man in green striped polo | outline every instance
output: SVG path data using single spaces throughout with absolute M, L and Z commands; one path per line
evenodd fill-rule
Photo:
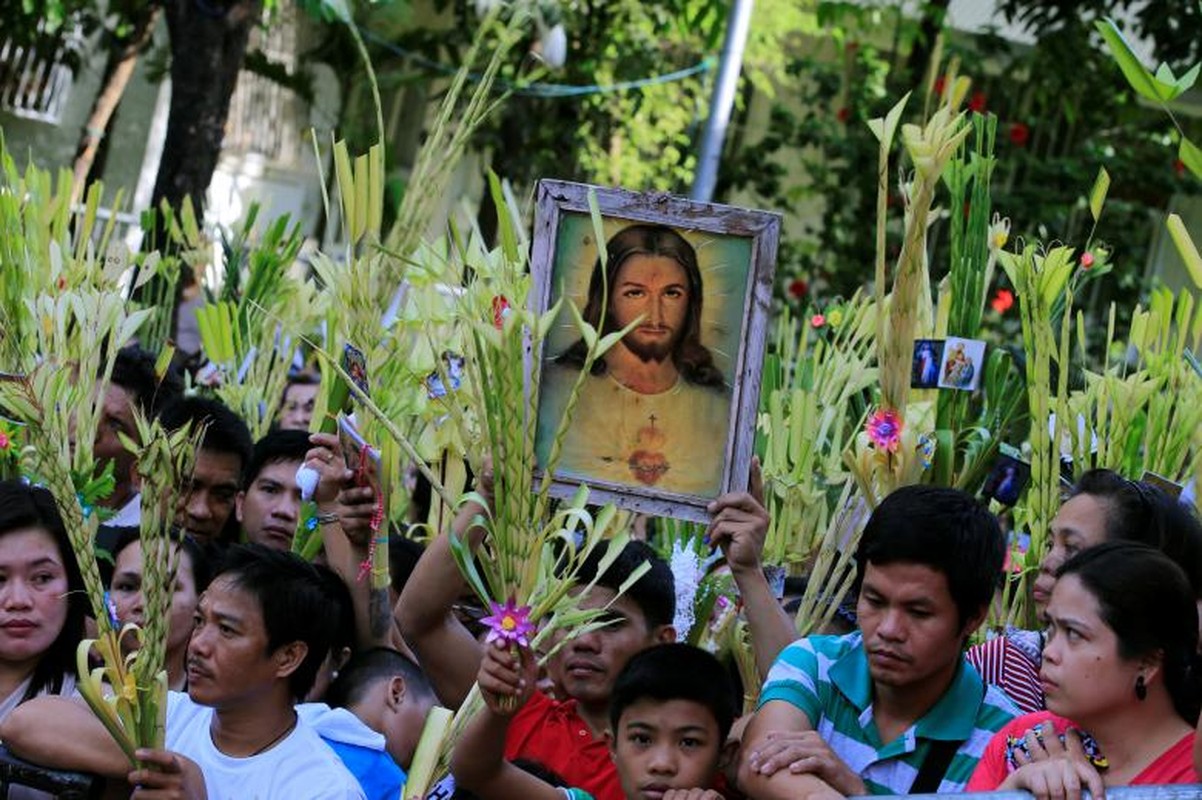
M 761 694 L 760 706 L 744 736 L 739 772 L 740 789 L 756 800 L 962 791 L 992 734 L 1017 714 L 1014 705 L 995 687 L 987 687 L 962 654 L 968 637 L 983 621 L 1002 574 L 1006 542 L 995 518 L 967 493 L 941 487 L 915 486 L 901 488 L 881 502 L 866 525 L 856 557 L 859 577 L 858 631 L 844 636 L 812 636 L 786 647 L 773 666 Z

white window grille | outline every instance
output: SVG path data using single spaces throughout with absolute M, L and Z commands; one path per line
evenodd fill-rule
M 236 89 L 232 98 L 223 148 L 241 155 L 256 154 L 273 164 L 289 166 L 299 163 L 307 151 L 303 150 L 303 134 L 308 125 L 308 110 L 306 102 L 294 90 L 244 69 L 239 75 Z M 259 50 L 274 63 L 282 65 L 292 74 L 297 70 L 298 15 L 295 3 L 289 0 L 277 4 L 269 24 L 253 31 L 247 51 Z
M 39 23 L 37 40 L 39 44 L 34 46 L 19 44 L 7 37 L 0 41 L 0 108 L 18 116 L 54 124 L 59 124 L 73 81 L 73 70 L 69 62 L 71 50 L 78 50 L 81 35 L 78 28 L 60 37 L 43 37 L 44 23 Z

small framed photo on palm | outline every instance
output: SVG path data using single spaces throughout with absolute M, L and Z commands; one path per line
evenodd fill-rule
M 940 388 L 973 391 L 979 388 L 984 370 L 984 360 L 986 344 L 984 341 L 949 336 L 944 343 L 942 354 L 942 362 L 939 372 L 937 384 Z
M 633 326 L 582 375 L 590 349 L 568 308 L 561 311 L 535 363 L 539 393 L 536 451 L 540 473 L 553 481 L 552 494 L 567 496 L 586 483 L 596 499 L 651 514 L 707 521 L 706 505 L 721 493 L 747 488 L 780 220 L 778 214 L 704 203 L 661 194 L 646 194 L 558 181 L 539 182 L 532 264 L 534 309 L 541 313 L 561 300 L 575 304 L 582 318 L 604 336 Z M 589 194 L 594 193 L 601 218 L 600 242 L 590 213 Z M 567 422 L 561 427 L 577 382 L 581 385 Z M 556 462 L 550 463 L 557 436 L 562 444 Z

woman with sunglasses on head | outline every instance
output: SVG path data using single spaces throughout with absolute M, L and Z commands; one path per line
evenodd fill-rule
M 1049 710 L 1018 717 L 991 738 L 967 791 L 1027 790 L 1039 798 L 1077 797 L 1084 787 L 1100 798 L 1106 786 L 1196 783 L 1192 754 L 1201 693 L 1197 669 L 1198 615 L 1194 594 L 1182 569 L 1161 552 L 1138 543 L 1106 542 L 1072 556 L 1058 569 L 1047 607 L 1048 628 L 1040 675 Z
M 1202 598 L 1202 525 L 1190 509 L 1150 483 L 1131 481 L 1110 470 L 1096 469 L 1083 473 L 1050 525 L 1050 547 L 1043 559 L 1031 594 L 1037 617 L 1042 619 L 1055 581 L 1056 571 L 1070 556 L 1105 542 L 1124 541 L 1141 543 L 1163 552 L 1184 571 L 1195 598 Z M 1044 633 L 1009 628 L 1005 635 L 968 649 L 967 657 L 986 682 L 999 686 L 1023 712 L 1041 711 L 1045 706 L 1038 675 Z
M 0 722 L 22 702 L 42 694 L 72 694 L 75 686 L 75 651 L 83 637 L 86 602 L 83 581 L 53 496 L 46 489 L 33 487 L 16 480 L 0 481 Z

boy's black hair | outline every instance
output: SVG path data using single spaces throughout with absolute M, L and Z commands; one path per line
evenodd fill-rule
M 298 641 L 304 642 L 308 649 L 302 663 L 289 677 L 290 692 L 299 702 L 311 689 L 320 666 L 338 635 L 337 629 L 343 622 L 338 608 L 330 599 L 330 593 L 322 574 L 315 566 L 294 553 L 275 550 L 258 544 L 232 546 L 227 552 L 223 564 L 215 577 L 229 580 L 234 586 L 255 598 L 259 605 L 266 629 L 268 654 L 285 645 Z
M 337 572 L 322 563 L 312 564 L 316 570 L 323 589 L 326 593 L 328 603 L 335 611 L 338 616 L 338 624 L 331 645 L 331 651 L 341 658 L 343 648 L 354 651 L 356 632 L 356 622 L 353 599 L 349 588 Z
M 618 592 L 621 587 L 642 564 L 647 563 L 651 567 L 622 595 L 631 599 L 641 611 L 649 630 L 673 623 L 675 611 L 675 591 L 673 574 L 667 563 L 660 558 L 650 546 L 641 541 L 630 540 L 602 576 L 597 578 L 596 585 Z M 595 578 L 610 545 L 608 541 L 597 546 L 583 563 L 578 574 L 578 584 L 587 584 Z
M 388 549 L 389 559 L 390 586 L 398 595 L 403 591 L 404 587 L 415 568 L 424 551 L 424 545 L 414 540 L 395 533 L 389 535 L 389 545 Z
M 961 490 L 925 485 L 901 487 L 886 497 L 873 512 L 863 532 L 856 555 L 859 584 L 869 563 L 879 566 L 902 562 L 924 565 L 945 575 L 950 593 L 957 607 L 961 626 L 987 606 L 1000 582 L 1005 554 L 1005 539 L 996 518 L 971 496 Z
M 243 489 L 248 490 L 265 466 L 282 461 L 302 461 L 311 446 L 308 432 L 296 430 L 272 430 L 255 443 L 251 457 L 243 472 Z
M 205 425 L 205 431 L 199 449 L 236 455 L 240 459 L 241 471 L 244 475 L 253 450 L 253 444 L 249 430 L 244 422 L 230 409 L 218 400 L 201 397 L 183 397 L 165 406 L 160 413 L 160 421 L 167 430 L 175 430 L 190 422 L 195 426 Z
M 399 676 L 404 679 L 407 691 L 420 698 L 434 698 L 434 691 L 427 678 L 418 665 L 397 650 L 383 647 L 376 647 L 354 654 L 348 662 L 339 669 L 337 678 L 329 685 L 324 700 L 331 708 L 346 708 L 361 702 L 373 686 L 379 682 Z
M 0 537 L 16 531 L 34 528 L 47 531 L 55 543 L 67 580 L 67 612 L 63 627 L 49 647 L 40 657 L 31 674 L 28 688 L 20 700 L 22 702 L 43 693 L 59 694 L 62 690 L 64 675 L 75 674 L 76 650 L 84 635 L 88 603 L 82 576 L 54 497 L 47 489 L 28 485 L 20 480 L 0 480 Z
M 207 588 L 212 576 L 212 567 L 210 553 L 193 538 L 183 533 L 177 528 L 172 528 L 169 534 L 170 541 L 177 543 L 189 558 L 197 596 Z M 132 543 L 140 541 L 140 528 L 131 526 L 117 529 L 119 531 L 111 551 L 111 563 L 104 581 L 107 587 L 111 582 L 116 561 L 120 553 Z
M 697 703 L 711 712 L 718 726 L 719 746 L 725 742 L 736 715 L 734 688 L 727 671 L 714 655 L 697 647 L 681 643 L 654 645 L 632 656 L 617 677 L 610 695 L 609 716 L 611 730 L 617 735 L 622 714 L 633 704 L 646 699 L 664 702 L 675 700 L 685 700 Z
M 137 407 L 148 417 L 156 416 L 164 406 L 179 399 L 183 392 L 183 383 L 177 369 L 170 366 L 161 381 L 156 374 L 156 359 L 154 354 L 136 345 L 129 345 L 118 351 L 113 363 L 111 382 L 129 393 Z

